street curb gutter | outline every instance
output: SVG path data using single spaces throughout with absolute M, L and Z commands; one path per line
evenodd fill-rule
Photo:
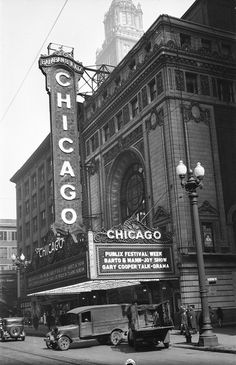
M 217 352 L 226 353 L 236 354 L 236 348 L 234 349 L 230 348 L 226 348 L 226 347 L 220 345 L 212 347 L 199 347 L 196 343 L 191 345 L 179 344 L 173 343 L 175 344 L 171 344 L 172 347 L 177 347 L 189 349 L 203 351 Z

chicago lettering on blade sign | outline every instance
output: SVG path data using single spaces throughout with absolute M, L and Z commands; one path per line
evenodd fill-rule
M 76 61 L 66 64 L 60 61 L 60 57 L 55 58 L 53 55 L 49 56 L 43 56 L 39 64 L 43 72 L 46 76 L 47 84 L 47 89 L 50 99 L 51 134 L 54 183 L 54 198 L 55 228 L 59 228 L 67 231 L 74 232 L 82 229 L 82 209 L 81 204 L 82 200 L 80 178 L 79 143 L 77 121 L 76 88 L 82 73 L 82 67 L 80 63 L 75 67 Z M 53 62 L 50 60 L 53 56 Z

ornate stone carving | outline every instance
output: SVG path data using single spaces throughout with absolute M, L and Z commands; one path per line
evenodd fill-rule
M 199 214 L 202 215 L 207 215 L 218 217 L 218 212 L 206 199 L 199 208 Z
M 207 125 L 210 121 L 210 113 L 209 109 L 203 108 L 200 107 L 198 103 L 191 103 L 189 106 L 185 105 L 182 106 L 183 116 L 184 122 L 186 122 L 186 123 L 193 120 L 198 123 L 203 122 Z

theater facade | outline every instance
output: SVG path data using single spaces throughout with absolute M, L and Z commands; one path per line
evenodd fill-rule
M 50 307 L 58 313 L 76 305 L 128 302 L 153 303 L 169 298 L 174 318 L 181 304 L 193 306 L 200 311 L 200 300 L 196 248 L 192 214 L 188 195 L 182 188 L 175 168 L 181 159 L 193 169 L 199 160 L 205 168 L 204 187 L 199 192 L 198 203 L 209 304 L 214 308 L 222 307 L 226 321 L 236 321 L 236 195 L 235 191 L 236 175 L 229 166 L 235 166 L 234 142 L 236 137 L 235 121 L 236 109 L 236 47 L 233 23 L 225 30 L 221 25 L 205 23 L 206 17 L 199 17 L 199 9 L 209 15 L 213 8 L 205 9 L 202 1 L 196 1 L 181 19 L 161 15 L 93 94 L 80 103 L 76 102 L 77 86 L 83 71 L 83 65 L 73 59 L 73 55 L 60 50 L 40 57 L 39 66 L 46 78 L 46 88 L 50 98 L 51 133 L 12 179 L 17 190 L 18 247 L 32 259 L 23 290 L 27 296 L 22 301 L 22 308 L 29 306 L 40 315 Z

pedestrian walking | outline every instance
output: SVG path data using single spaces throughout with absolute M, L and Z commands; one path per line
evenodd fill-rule
M 223 319 L 223 311 L 221 307 L 218 307 L 216 311 L 217 320 L 219 327 L 222 327 Z

